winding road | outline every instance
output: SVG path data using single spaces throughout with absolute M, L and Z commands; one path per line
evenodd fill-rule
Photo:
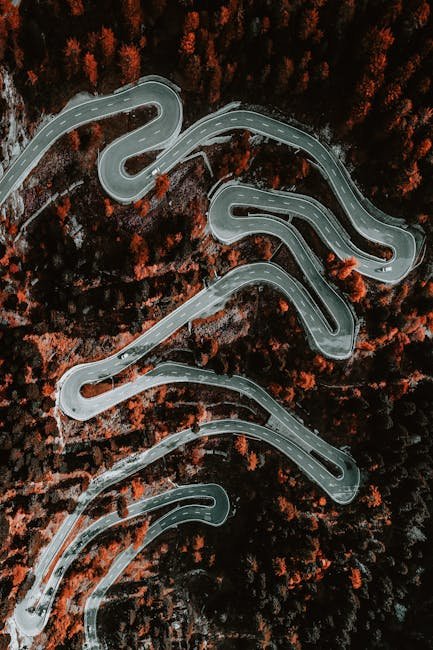
M 213 526 L 220 526 L 226 521 L 230 508 L 230 504 L 226 493 L 221 486 L 214 484 L 194 485 L 194 500 L 205 498 L 212 500 L 212 506 L 205 506 L 197 504 L 180 507 L 166 514 L 149 527 L 145 538 L 142 543 L 136 546 L 131 545 L 123 551 L 116 557 L 105 576 L 101 580 L 85 603 L 84 616 L 85 650 L 99 650 L 103 647 L 99 640 L 97 630 L 97 616 L 101 602 L 107 592 L 117 579 L 121 576 L 128 566 L 143 550 L 147 546 L 165 531 L 182 523 L 200 522 Z M 172 490 L 165 494 L 166 503 L 160 505 L 191 498 L 191 488 L 183 487 Z M 144 510 L 146 503 L 141 507 L 145 512 L 150 510 Z
M 82 387 L 114 376 L 141 359 L 185 324 L 221 308 L 235 293 L 251 285 L 268 284 L 291 300 L 305 329 L 311 346 L 327 357 L 340 360 L 349 358 L 353 351 L 358 327 L 356 316 L 344 298 L 324 277 L 324 267 L 292 222 L 293 218 L 304 220 L 339 258 L 356 257 L 359 273 L 383 283 L 400 282 L 416 264 L 424 241 L 422 232 L 407 227 L 403 220 L 387 215 L 368 203 L 331 149 L 299 127 L 232 104 L 197 121 L 182 132 L 183 111 L 178 89 L 161 77 L 145 77 L 136 84 L 102 97 L 77 96 L 57 115 L 42 126 L 0 180 L 0 206 L 16 190 L 57 139 L 81 125 L 146 106 L 156 107 L 156 116 L 141 127 L 113 141 L 98 157 L 98 176 L 106 193 L 121 204 L 135 202 L 153 189 L 157 175 L 168 172 L 198 149 L 220 141 L 223 134 L 242 129 L 305 152 L 330 186 L 357 234 L 388 249 L 392 255 L 387 259 L 367 253 L 352 242 L 349 234 L 331 211 L 316 200 L 300 194 L 260 189 L 234 181 L 215 186 L 209 195 L 208 225 L 213 235 L 227 245 L 255 233 L 274 235 L 289 249 L 310 289 L 273 262 L 258 262 L 237 267 L 211 283 L 124 348 L 102 360 L 80 364 L 68 370 L 59 381 L 57 403 L 64 414 L 77 420 L 88 420 L 140 392 L 168 383 L 196 383 L 225 388 L 253 400 L 269 414 L 266 426 L 234 419 L 204 422 L 197 433 L 189 429 L 170 435 L 152 448 L 122 460 L 96 478 L 80 496 L 75 511 L 68 515 L 41 555 L 33 571 L 35 582 L 14 611 L 13 623 L 26 639 L 40 633 L 45 627 L 63 575 L 84 546 L 104 530 L 122 521 L 114 511 L 72 536 L 87 506 L 104 490 L 172 451 L 202 436 L 241 434 L 267 442 L 294 462 L 336 502 L 345 505 L 355 497 L 361 475 L 350 455 L 322 440 L 253 381 L 240 376 L 229 377 L 181 364 L 161 363 L 146 374 L 97 396 L 84 398 Z M 173 503 L 194 499 L 194 503 L 176 508 L 151 525 L 143 543 L 138 549 L 130 547 L 121 553 L 85 605 L 85 639 L 89 648 L 100 647 L 95 626 L 100 599 L 138 552 L 164 531 L 186 521 L 200 521 L 212 525 L 221 525 L 228 515 L 229 503 L 224 489 L 215 485 L 189 485 L 139 501 L 129 507 L 128 520 Z M 158 152 L 154 161 L 134 176 L 126 172 L 126 160 L 149 151 Z M 211 499 L 211 506 L 196 504 L 196 500 Z
M 77 420 L 87 420 L 124 400 L 137 392 L 131 391 L 134 387 L 138 388 L 142 378 L 101 394 L 95 397 L 87 398 L 80 393 L 85 384 L 98 382 L 119 373 L 146 355 L 184 325 L 204 314 L 209 315 L 211 308 L 219 309 L 233 293 L 251 284 L 268 284 L 275 287 L 291 300 L 296 307 L 307 332 L 316 346 L 322 353 L 335 358 L 347 358 L 352 351 L 354 343 L 354 318 L 351 311 L 336 293 L 329 289 L 328 294 L 330 301 L 328 308 L 333 315 L 337 324 L 333 331 L 320 310 L 301 284 L 278 266 L 265 262 L 258 262 L 235 268 L 171 312 L 150 329 L 114 354 L 101 360 L 77 365 L 68 370 L 61 378 L 58 387 L 58 404 L 65 414 Z M 187 382 L 191 372 L 185 365 L 183 379 Z M 322 286 L 318 285 L 317 291 L 321 292 Z
M 288 420 L 293 419 L 293 430 L 284 429 L 280 420 L 277 424 L 270 419 L 265 426 L 246 421 L 231 419 L 206 422 L 196 431 L 190 428 L 170 435 L 151 448 L 120 460 L 110 469 L 93 479 L 86 490 L 81 493 L 75 510 L 67 516 L 43 553 L 33 571 L 34 581 L 26 596 L 17 606 L 14 613 L 14 620 L 20 631 L 26 637 L 33 637 L 40 633 L 47 623 L 59 585 L 69 567 L 86 545 L 105 529 L 122 521 L 116 512 L 110 513 L 73 535 L 75 529 L 89 505 L 104 491 L 162 458 L 169 453 L 201 438 L 224 435 L 244 435 L 265 442 L 294 462 L 313 481 L 319 480 L 320 487 L 337 502 L 344 505 L 352 501 L 358 490 L 360 477 L 359 470 L 349 455 L 331 446 L 307 430 L 309 441 L 300 440 L 299 431 L 306 428 L 279 407 Z M 144 513 L 145 504 L 155 504 L 155 508 L 162 507 L 171 492 L 133 503 L 130 507 L 127 518 L 133 518 Z M 166 521 L 165 529 L 186 521 L 186 511 L 175 510 Z M 196 485 L 182 487 L 185 498 L 196 499 Z M 320 461 L 328 457 L 327 466 Z
M 393 258 L 386 260 L 363 251 L 352 242 L 348 233 L 330 210 L 314 198 L 296 193 L 273 190 L 265 190 L 233 181 L 218 186 L 210 195 L 210 206 L 208 212 L 209 225 L 213 235 L 225 244 L 231 244 L 247 236 L 254 234 L 267 234 L 279 238 L 290 250 L 313 289 L 325 280 L 310 275 L 306 263 L 310 257 L 320 275 L 324 274 L 324 269 L 322 264 L 294 226 L 288 221 L 269 213 L 283 214 L 291 220 L 294 217 L 309 224 L 321 239 L 325 246 L 329 248 L 342 260 L 352 257 L 357 260 L 357 271 L 364 276 L 386 283 L 395 283 L 400 281 L 412 268 L 418 255 L 418 246 L 424 243 L 420 233 L 400 233 L 401 228 L 393 226 L 384 232 L 378 226 L 374 229 L 376 242 L 393 249 Z M 255 212 L 246 216 L 235 216 L 236 208 L 251 209 Z M 291 241 L 298 239 L 297 250 L 292 248 Z M 256 212 L 266 210 L 265 214 Z
M 27 639 L 41 633 L 48 621 L 59 586 L 67 570 L 87 545 L 103 532 L 114 526 L 151 513 L 156 510 L 180 501 L 193 501 L 193 503 L 173 511 L 151 526 L 146 534 L 144 546 L 168 529 L 173 528 L 186 521 L 202 521 L 207 524 L 217 526 L 223 524 L 229 514 L 230 505 L 227 494 L 221 486 L 213 484 L 194 484 L 180 487 L 133 502 L 129 507 L 127 515 L 121 518 L 116 510 L 106 514 L 79 532 L 61 553 L 57 562 L 49 574 L 36 574 L 35 583 L 15 610 L 14 618 L 22 635 Z M 202 499 L 212 500 L 211 506 L 196 504 Z M 140 551 L 133 547 L 136 554 Z
M 393 256 L 387 260 L 378 258 L 374 278 L 378 272 L 381 282 L 394 283 L 402 280 L 413 267 L 421 249 L 424 239 L 422 232 L 406 226 L 404 220 L 387 215 L 371 204 L 360 192 L 342 163 L 327 146 L 303 129 L 254 111 L 238 109 L 239 104 L 233 103 L 199 120 L 182 132 L 183 110 L 178 88 L 162 77 L 149 76 L 143 78 L 135 85 L 122 88 L 112 94 L 93 98 L 77 96 L 56 116 L 43 125 L 15 160 L 0 180 L 0 206 L 16 190 L 53 144 L 65 134 L 85 124 L 112 116 L 121 112 L 130 112 L 145 106 L 155 106 L 158 115 L 143 126 L 116 139 L 103 150 L 98 160 L 98 172 L 101 183 L 107 193 L 118 202 L 130 203 L 144 196 L 154 187 L 156 175 L 168 172 L 185 159 L 199 147 L 209 146 L 223 134 L 237 130 L 247 130 L 306 153 L 314 162 L 328 183 L 353 226 L 363 237 L 391 249 Z M 331 212 L 309 197 L 300 197 L 304 201 L 294 200 L 301 212 L 298 216 L 314 221 L 318 218 L 323 224 L 334 222 L 332 230 L 323 232 L 325 240 L 332 249 L 335 228 L 343 232 Z M 140 172 L 134 175 L 128 174 L 124 166 L 128 159 L 150 151 L 160 151 L 156 159 Z M 346 251 L 337 244 L 335 253 L 344 259 Z M 291 194 L 275 192 L 275 196 L 289 198 Z
M 254 401 L 269 414 L 267 425 L 275 434 L 280 433 L 308 454 L 314 453 L 322 462 L 315 465 L 315 473 L 312 478 L 338 503 L 346 503 L 352 499 L 356 491 L 358 480 L 351 483 L 355 490 L 348 496 L 340 493 L 340 483 L 330 484 L 320 474 L 318 465 L 322 468 L 326 467 L 326 463 L 330 463 L 338 467 L 340 472 L 345 473 L 348 463 L 351 467 L 354 463 L 347 454 L 332 446 L 310 430 L 293 414 L 289 412 L 283 407 L 268 393 L 256 383 L 244 377 L 236 375 L 230 377 L 226 375 L 219 375 L 209 370 L 200 369 L 179 363 L 165 362 L 133 381 L 124 384 L 112 390 L 92 398 L 83 398 L 80 394 L 80 399 L 84 400 L 84 406 L 88 419 L 107 409 L 107 405 L 98 398 L 108 395 L 111 407 L 136 394 L 162 385 L 186 382 L 209 385 L 234 391 Z M 291 455 L 292 460 L 298 462 L 298 457 Z M 305 472 L 305 466 L 300 467 Z

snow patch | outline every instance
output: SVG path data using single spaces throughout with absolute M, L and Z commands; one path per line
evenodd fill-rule
M 75 106 L 80 105 L 94 99 L 98 97 L 86 91 L 81 91 L 72 97 L 66 104 L 62 110 L 61 113 Z
M 27 650 L 31 647 L 32 643 L 32 639 L 31 638 L 21 634 L 12 615 L 8 620 L 6 626 L 6 631 L 10 634 L 9 650 Z
M 425 534 L 417 526 L 413 526 L 409 531 L 408 533 L 408 537 L 409 541 L 413 543 L 420 542 L 425 542 L 427 538 Z
M 252 146 L 257 146 L 263 143 L 269 139 L 270 138 L 268 138 L 261 134 L 258 133 L 251 136 L 250 136 L 249 140 L 249 144 Z
M 81 225 L 77 220 L 76 216 L 74 215 L 69 218 L 69 234 L 73 240 L 75 245 L 78 250 L 83 246 L 84 238 L 83 229 Z
M 399 621 L 399 622 L 403 623 L 405 619 L 407 610 L 407 607 L 399 603 L 396 603 L 394 608 L 396 616 Z
M 1 118 L 0 125 L 2 136 L 0 143 L 0 155 L 2 159 L 1 165 L 2 177 L 4 172 L 27 144 L 29 140 L 27 133 L 27 117 L 23 109 L 24 103 L 22 98 L 18 93 L 15 87 L 12 74 L 6 68 L 2 67 L 0 73 L 3 79 L 3 86 L 0 92 L 0 96 L 4 101 L 6 108 Z M 19 217 L 24 213 L 24 202 L 17 192 L 10 197 L 10 212 Z

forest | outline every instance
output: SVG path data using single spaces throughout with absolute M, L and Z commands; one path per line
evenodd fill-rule
M 232 514 L 221 529 L 188 524 L 164 535 L 135 560 L 109 594 L 97 620 L 101 638 L 111 648 L 226 650 L 335 648 L 433 649 L 433 526 L 431 518 L 433 479 L 433 258 L 432 254 L 433 170 L 433 5 L 423 0 L 214 0 L 39 0 L 0 0 L 0 146 L 3 169 L 49 115 L 57 114 L 76 93 L 108 93 L 145 75 L 161 74 L 181 87 L 185 126 L 232 100 L 280 119 L 305 124 L 339 153 L 362 191 L 377 207 L 424 229 L 427 244 L 420 263 L 402 283 L 391 287 L 360 276 L 352 259 L 339 261 L 304 222 L 296 225 L 325 265 L 328 278 L 346 295 L 361 322 L 355 353 L 348 361 L 331 361 L 311 350 L 292 305 L 270 288 L 251 287 L 234 296 L 220 312 L 180 331 L 115 380 L 123 382 L 168 359 L 253 379 L 331 444 L 349 448 L 363 476 L 359 494 L 349 506 L 337 506 L 295 467 L 269 447 L 245 436 L 202 439 L 104 492 L 87 513 L 87 523 L 116 507 L 120 513 L 142 494 L 188 483 L 213 482 L 223 485 L 232 501 Z M 318 170 L 303 154 L 243 131 L 206 149 L 213 175 L 199 156 L 158 177 L 154 192 L 131 205 L 119 205 L 104 193 L 97 175 L 98 154 L 110 141 L 148 121 L 151 111 L 139 110 L 80 127 L 57 142 L 0 212 L 0 443 L 2 454 L 0 513 L 0 648 L 13 648 L 7 621 L 31 583 L 31 567 L 92 477 L 127 455 L 156 443 L 168 434 L 210 419 L 232 417 L 264 423 L 266 417 L 256 404 L 210 387 L 171 384 L 139 395 L 87 422 L 72 421 L 56 410 L 56 383 L 66 370 L 77 363 L 102 358 L 125 345 L 203 287 L 206 281 L 248 261 L 273 260 L 299 279 L 303 276 L 285 248 L 270 236 L 253 236 L 228 247 L 216 241 L 206 229 L 207 193 L 216 180 L 231 177 L 266 188 L 291 190 L 314 197 L 333 210 L 357 242 L 356 234 Z M 45 650 L 83 648 L 83 603 L 120 549 L 145 534 L 147 522 L 134 522 L 108 530 L 89 545 L 67 573 L 48 624 L 38 641 Z M 128 163 L 130 171 L 144 167 L 145 156 Z M 371 242 L 371 253 L 387 255 Z

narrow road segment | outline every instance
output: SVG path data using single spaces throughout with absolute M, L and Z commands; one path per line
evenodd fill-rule
M 201 438 L 225 435 L 244 435 L 269 444 L 295 463 L 305 475 L 318 484 L 337 503 L 345 505 L 352 501 L 358 490 L 360 478 L 359 470 L 351 457 L 343 451 L 334 448 L 309 431 L 308 441 L 299 438 L 302 423 L 295 422 L 298 431 L 289 432 L 274 415 L 274 422 L 271 418 L 265 426 L 246 421 L 231 419 L 204 422 L 197 431 L 191 428 L 169 435 L 151 448 L 120 460 L 110 469 L 93 479 L 86 490 L 81 493 L 75 510 L 66 517 L 49 544 L 43 551 L 33 571 L 34 581 L 23 600 L 15 607 L 14 622 L 23 637 L 32 637 L 40 634 L 46 625 L 60 584 L 68 569 L 87 544 L 109 527 L 113 526 L 121 520 L 115 511 L 74 533 L 88 506 L 104 491 L 145 468 L 175 450 Z M 164 499 L 170 499 L 169 494 L 152 497 L 153 501 L 142 500 L 130 505 L 127 518 L 133 518 L 144 513 L 143 504 L 156 504 L 155 508 L 166 505 Z M 195 501 L 203 495 L 194 484 L 183 488 L 182 495 Z M 166 522 L 175 526 L 178 522 L 175 512 Z M 185 510 L 180 521 L 186 521 L 189 510 Z M 293 416 L 286 414 L 290 420 Z

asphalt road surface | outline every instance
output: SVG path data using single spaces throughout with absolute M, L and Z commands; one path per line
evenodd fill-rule
M 199 436 L 242 433 L 267 442 L 296 463 L 301 470 L 339 504 L 347 504 L 355 497 L 359 484 L 359 470 L 349 455 L 329 445 L 283 408 L 257 384 L 241 376 L 228 377 L 181 364 L 163 363 L 138 379 L 91 398 L 82 397 L 82 386 L 112 377 L 140 359 L 185 324 L 221 308 L 235 292 L 254 284 L 268 284 L 284 294 L 293 304 L 305 328 L 311 345 L 324 355 L 336 359 L 347 359 L 353 351 L 357 328 L 356 316 L 342 297 L 323 277 L 323 265 L 291 222 L 293 217 L 306 221 L 339 258 L 356 257 L 360 273 L 382 282 L 395 283 L 406 277 L 417 261 L 423 244 L 423 234 L 372 206 L 358 189 L 342 163 L 325 144 L 301 128 L 232 104 L 199 120 L 182 132 L 182 106 L 177 88 L 160 77 L 146 77 L 136 84 L 104 97 L 77 97 L 41 128 L 0 180 L 0 206 L 12 194 L 58 138 L 84 124 L 145 106 L 155 106 L 157 116 L 138 129 L 119 138 L 106 147 L 98 159 L 98 175 L 106 192 L 118 202 L 129 203 L 142 197 L 155 187 L 155 177 L 172 169 L 200 148 L 211 145 L 234 130 L 247 130 L 306 153 L 326 179 L 356 232 L 392 251 L 388 259 L 374 256 L 358 248 L 331 211 L 310 197 L 287 192 L 265 191 L 237 183 L 228 183 L 212 190 L 208 215 L 210 229 L 222 242 L 231 243 L 251 234 L 265 233 L 279 238 L 292 253 L 318 303 L 301 283 L 275 264 L 262 262 L 237 267 L 205 288 L 126 347 L 103 360 L 77 365 L 66 372 L 59 382 L 58 405 L 67 416 L 85 421 L 142 391 L 164 384 L 192 382 L 227 388 L 256 401 L 270 416 L 265 426 L 233 419 L 204 423 L 196 433 L 189 429 L 169 436 L 151 449 L 118 462 L 113 468 L 93 480 L 80 497 L 75 511 L 68 515 L 34 567 L 35 582 L 14 612 L 13 622 L 24 637 L 33 637 L 45 627 L 62 576 L 81 550 L 103 530 L 120 522 L 117 513 L 108 514 L 76 535 L 65 545 L 84 510 L 101 491 Z M 130 507 L 127 519 L 141 516 L 163 506 L 186 499 L 195 501 L 169 512 L 152 525 L 140 549 L 129 548 L 119 555 L 86 604 L 85 627 L 88 647 L 100 647 L 96 631 L 96 618 L 100 600 L 135 555 L 163 531 L 186 521 L 198 521 L 219 526 L 227 517 L 229 506 L 227 496 L 222 487 L 191 485 L 137 502 Z M 138 174 L 127 174 L 124 163 L 131 158 L 149 151 L 159 152 L 155 160 Z M 212 505 L 200 505 L 196 500 L 211 499 Z M 240 208 L 248 214 L 235 215 Z
M 157 107 L 157 117 L 151 122 L 153 134 L 150 141 L 154 149 L 167 147 L 179 134 L 182 124 L 182 105 L 176 88 L 165 79 L 158 77 L 146 77 L 140 84 L 126 87 L 110 95 L 92 98 L 86 95 L 75 98 L 58 114 L 43 125 L 10 166 L 0 180 L 0 205 L 16 190 L 53 144 L 65 134 L 85 124 L 112 116 L 124 112 L 129 112 L 144 106 L 151 105 Z M 128 151 L 128 139 L 126 137 L 124 147 Z
M 256 233 L 272 235 L 280 239 L 291 251 L 307 279 L 311 283 L 305 261 L 312 257 L 317 270 L 321 275 L 325 272 L 322 264 L 294 226 L 290 222 L 293 217 L 310 225 L 321 239 L 326 247 L 330 248 L 339 259 L 355 258 L 357 262 L 357 271 L 364 276 L 383 282 L 393 283 L 399 281 L 414 265 L 417 253 L 413 245 L 415 240 L 404 231 L 401 238 L 397 238 L 398 249 L 394 250 L 395 259 L 385 260 L 362 250 L 352 242 L 348 233 L 331 211 L 314 198 L 296 193 L 273 190 L 262 190 L 253 186 L 231 181 L 214 188 L 210 196 L 210 204 L 208 212 L 208 221 L 212 234 L 225 244 L 231 244 L 245 237 Z M 301 252 L 297 255 L 291 244 L 293 238 L 298 238 L 301 243 Z M 236 209 L 248 210 L 247 216 L 235 216 Z M 269 213 L 286 215 L 286 220 Z M 376 236 L 381 238 L 381 232 L 377 228 Z M 388 241 L 384 239 L 380 241 L 385 247 Z M 313 285 L 321 281 L 314 279 Z M 263 214 L 256 211 L 267 211 Z
M 355 497 L 359 486 L 360 475 L 357 466 L 349 455 L 333 447 L 309 431 L 309 441 L 298 438 L 303 425 L 296 421 L 298 431 L 292 433 L 274 416 L 275 421 L 269 420 L 266 426 L 235 419 L 218 420 L 205 423 L 197 430 L 187 429 L 170 435 L 151 448 L 120 460 L 110 469 L 92 480 L 86 490 L 81 493 L 76 508 L 64 521 L 44 551 L 33 570 L 34 582 L 24 598 L 16 607 L 13 619 L 21 635 L 32 638 L 43 630 L 48 620 L 58 588 L 67 570 L 86 545 L 102 532 L 121 521 L 116 511 L 112 512 L 72 535 L 74 529 L 86 510 L 99 494 L 181 447 L 202 437 L 226 435 L 244 435 L 268 443 L 292 461 L 312 480 L 316 481 L 338 504 L 345 505 Z M 192 509 L 182 510 L 182 516 L 178 519 L 179 510 L 175 510 L 170 517 L 165 519 L 164 530 L 187 520 L 187 515 L 203 511 L 195 503 L 203 494 L 194 484 L 182 488 L 182 495 L 195 501 Z M 170 499 L 169 493 L 138 501 L 130 506 L 127 520 L 168 504 L 163 499 Z M 289 420 L 294 418 L 279 407 Z M 327 459 L 326 466 L 320 459 Z
M 374 277 L 378 274 L 382 282 L 399 282 L 411 270 L 419 254 L 424 239 L 421 231 L 408 228 L 402 219 L 396 219 L 384 213 L 374 206 L 361 194 L 344 166 L 328 147 L 306 131 L 298 127 L 253 111 L 238 109 L 238 104 L 233 103 L 199 120 L 181 133 L 183 117 L 182 105 L 177 88 L 163 77 L 150 76 L 142 79 L 135 85 L 125 87 L 110 95 L 98 97 L 80 96 L 74 99 L 56 116 L 43 125 L 15 160 L 0 180 L 0 206 L 18 188 L 56 140 L 82 125 L 123 112 L 130 112 L 145 106 L 154 106 L 157 112 L 156 117 L 135 131 L 125 134 L 108 145 L 100 155 L 98 169 L 100 181 L 107 193 L 118 202 L 130 203 L 146 195 L 154 186 L 156 175 L 168 172 L 199 148 L 210 145 L 222 135 L 239 129 L 262 135 L 279 143 L 305 152 L 313 161 L 327 181 L 353 226 L 364 238 L 392 249 L 392 258 L 385 260 L 379 258 Z M 340 257 L 346 253 L 335 244 L 334 229 L 330 227 L 330 221 L 335 221 L 318 202 L 304 200 L 302 209 L 304 218 L 315 221 L 320 212 L 319 219 L 330 228 L 329 234 L 324 227 L 325 239 Z M 129 158 L 151 151 L 160 152 L 154 161 L 139 173 L 130 176 L 125 169 L 125 163 Z
M 103 646 L 99 640 L 97 630 L 97 616 L 101 602 L 108 590 L 122 574 L 128 566 L 143 549 L 169 528 L 176 527 L 180 524 L 193 521 L 200 522 L 213 526 L 220 526 L 225 522 L 229 512 L 230 504 L 226 493 L 219 485 L 212 484 L 208 485 L 194 486 L 195 490 L 194 498 L 205 498 L 214 500 L 212 506 L 194 505 L 179 507 L 163 516 L 156 522 L 150 526 L 143 542 L 135 548 L 132 544 L 117 556 L 110 567 L 88 599 L 85 604 L 84 617 L 85 650 L 101 650 Z M 187 499 L 188 488 L 178 488 L 166 493 L 171 502 Z
M 151 526 L 146 536 L 143 547 L 152 541 L 157 535 L 151 535 L 158 530 L 158 534 L 187 521 L 202 521 L 207 524 L 217 526 L 225 522 L 228 515 L 230 506 L 227 494 L 221 486 L 213 484 L 194 484 L 180 487 L 136 501 L 129 506 L 127 516 L 120 518 L 116 510 L 106 514 L 84 529 L 64 548 L 50 574 L 41 574 L 39 564 L 35 571 L 35 582 L 25 597 L 17 606 L 14 613 L 14 620 L 22 638 L 21 648 L 31 644 L 31 638 L 42 632 L 48 621 L 56 594 L 65 573 L 84 548 L 100 534 L 113 526 L 150 514 L 154 511 L 180 501 L 194 501 L 188 505 L 174 510 Z M 211 500 L 211 505 L 201 505 L 200 500 Z M 138 546 L 135 551 L 139 553 Z
M 336 464 L 342 472 L 349 457 L 342 451 L 334 448 L 305 426 L 296 416 L 285 409 L 268 393 L 256 383 L 244 377 L 236 375 L 230 377 L 226 375 L 219 375 L 209 370 L 205 370 L 177 363 L 167 362 L 160 364 L 152 370 L 133 381 L 123 384 L 112 390 L 92 398 L 83 398 L 87 412 L 87 419 L 108 408 L 106 404 L 100 402 L 99 397 L 107 395 L 110 400 L 110 407 L 115 405 L 136 394 L 162 385 L 187 382 L 214 386 L 234 391 L 254 401 L 269 414 L 268 426 L 276 432 L 280 432 L 309 454 L 313 453 L 318 454 L 327 462 Z M 338 491 L 330 494 L 338 503 L 341 497 Z M 320 475 L 313 477 L 326 490 L 326 485 L 321 483 Z M 72 406 L 76 405 L 73 399 Z
M 302 284 L 276 265 L 266 262 L 259 262 L 235 268 L 205 288 L 167 315 L 149 330 L 145 332 L 119 351 L 101 360 L 77 365 L 67 371 L 62 377 L 59 383 L 58 403 L 62 411 L 74 419 L 86 420 L 100 413 L 130 396 L 131 383 L 127 384 L 92 398 L 85 398 L 81 393 L 81 389 L 85 384 L 98 382 L 119 373 L 149 353 L 157 346 L 183 326 L 199 317 L 220 309 L 233 294 L 245 287 L 257 284 L 269 284 L 277 289 L 293 302 L 313 346 L 326 356 L 338 359 L 344 359 L 351 355 L 355 340 L 355 323 L 353 314 L 338 294 L 323 281 L 318 273 L 315 287 L 318 294 L 328 299 L 327 306 L 336 323 L 333 329 L 324 317 L 320 308 L 313 300 Z M 306 258 L 305 265 L 313 275 L 314 264 Z M 184 380 L 188 381 L 187 369 Z M 138 387 L 139 379 L 134 385 Z
M 407 229 L 403 220 L 398 220 L 373 207 L 358 190 L 344 166 L 328 147 L 302 129 L 253 111 L 237 109 L 236 104 L 231 104 L 216 113 L 206 116 L 188 128 L 157 156 L 156 160 L 134 176 L 125 171 L 126 159 L 156 149 L 153 139 L 156 127 L 152 121 L 132 132 L 118 138 L 105 148 L 100 157 L 98 170 L 101 183 L 108 194 L 118 202 L 131 203 L 146 195 L 154 187 L 155 175 L 169 172 L 180 162 L 192 154 L 197 148 L 210 145 L 222 135 L 233 130 L 247 130 L 304 152 L 313 159 L 316 165 L 333 190 L 336 197 L 355 229 L 365 238 L 392 249 L 392 258 L 379 260 L 374 272 L 380 274 L 381 281 L 392 283 L 400 281 L 412 269 L 424 239 L 420 231 Z M 314 220 L 313 204 L 304 202 L 305 214 Z M 342 252 L 337 245 L 336 252 L 340 257 Z

